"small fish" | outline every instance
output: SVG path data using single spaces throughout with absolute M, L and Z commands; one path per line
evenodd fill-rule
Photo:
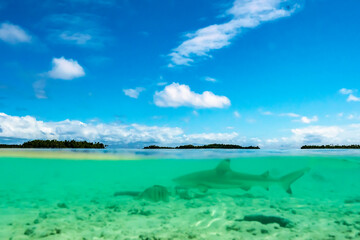
M 142 192 L 139 196 L 139 198 L 144 199 L 151 201 L 156 202 L 162 201 L 167 202 L 169 201 L 169 195 L 170 195 L 166 187 L 164 187 L 159 185 L 155 185 L 153 186 L 148 188 Z
M 309 168 L 305 168 L 297 171 L 292 172 L 279 178 L 274 178 L 270 176 L 268 171 L 260 175 L 255 175 L 236 172 L 230 169 L 230 161 L 231 160 L 227 159 L 220 162 L 215 169 L 197 172 L 189 174 L 173 179 L 173 181 L 183 187 L 190 187 L 197 188 L 204 191 L 208 189 L 217 189 L 240 188 L 245 190 L 249 190 L 252 186 L 260 186 L 268 190 L 270 185 L 277 184 L 284 188 L 285 191 L 290 194 L 292 193 L 291 184 L 304 175 L 305 172 L 309 170 Z

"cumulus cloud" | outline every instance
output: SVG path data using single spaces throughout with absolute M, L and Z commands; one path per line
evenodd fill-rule
M 291 112 L 285 113 L 275 114 L 272 112 L 268 111 L 264 111 L 260 110 L 260 113 L 263 115 L 273 115 L 283 117 L 287 117 L 296 118 L 292 121 L 297 122 L 301 122 L 307 124 L 309 124 L 313 122 L 316 122 L 320 119 L 316 116 L 314 116 L 311 118 L 306 116 L 302 116 L 299 114 Z
M 352 94 L 350 94 L 347 99 L 348 102 L 355 101 L 355 102 L 359 102 L 360 101 L 360 97 L 357 97 Z
M 21 27 L 10 23 L 2 23 L 0 26 L 0 39 L 4 41 L 5 42 L 12 44 L 23 43 L 27 43 L 31 42 L 31 36 L 24 31 Z
M 337 126 L 309 126 L 311 127 L 291 129 L 293 130 L 290 131 L 295 135 L 294 137 L 301 140 L 307 140 L 311 138 L 319 138 L 334 139 L 341 133 L 345 131 L 341 128 Z
M 33 83 L 33 90 L 34 88 L 36 98 L 41 99 L 47 99 L 47 96 L 45 91 L 46 81 L 42 79 L 40 80 L 39 80 Z
M 218 96 L 213 93 L 209 91 L 205 91 L 201 94 L 196 93 L 192 91 L 189 86 L 182 84 L 176 83 L 172 83 L 164 88 L 164 90 L 155 92 L 154 99 L 155 104 L 160 107 L 177 107 L 184 106 L 200 108 L 222 108 L 230 106 L 230 101 L 227 97 L 223 96 Z
M 85 74 L 84 69 L 80 66 L 78 62 L 72 59 L 66 59 L 63 57 L 59 58 L 53 58 L 52 63 L 52 70 L 49 71 L 48 74 L 49 77 L 54 79 L 71 80 L 75 78 L 81 77 L 86 75 Z
M 353 93 L 353 90 L 344 88 L 343 88 L 339 90 L 340 93 L 345 95 Z
M 75 78 L 81 77 L 86 75 L 85 74 L 84 69 L 80 66 L 78 62 L 72 59 L 66 59 L 63 57 L 59 58 L 53 58 L 52 61 L 52 69 L 46 73 L 38 74 L 45 79 L 36 80 L 33 84 L 33 88 L 35 93 L 36 98 L 41 99 L 46 99 L 47 97 L 45 89 L 46 86 L 46 78 L 60 79 L 65 80 L 71 80 Z
M 300 118 L 300 121 L 307 124 L 314 122 L 317 122 L 318 121 L 318 117 L 316 116 L 311 117 L 313 118 L 309 118 L 305 116 L 304 116 Z
M 268 139 L 264 141 L 260 144 L 266 148 L 298 148 L 303 145 L 323 145 L 332 144 L 336 145 L 357 144 L 360 142 L 360 124 L 350 124 L 352 125 L 338 126 L 311 126 L 303 128 L 299 128 L 291 129 L 291 135 L 288 137 L 282 137 L 278 138 Z
M 300 117 L 300 115 L 295 113 L 283 113 L 279 114 L 279 116 L 283 116 L 294 117 Z
M 193 33 L 189 33 L 185 35 L 187 39 L 183 42 L 170 53 L 171 62 L 168 67 L 173 67 L 176 65 L 190 65 L 190 63 L 194 62 L 194 57 L 209 56 L 209 52 L 216 49 L 220 49 L 230 44 L 232 39 L 237 35 L 241 33 L 243 29 L 255 28 L 262 23 L 289 16 L 300 6 L 294 3 L 290 0 L 235 0 L 231 8 L 226 11 L 224 15 L 231 18 L 229 21 L 221 24 L 215 24 L 199 29 Z
M 149 126 L 136 124 L 102 123 L 98 121 L 83 122 L 76 120 L 68 120 L 53 122 L 47 122 L 38 120 L 31 116 L 12 116 L 4 113 L 0 113 L 0 142 L 12 142 L 16 141 L 18 142 L 35 139 L 51 139 L 64 140 L 73 139 L 77 140 L 98 141 L 108 144 L 119 145 L 129 145 L 133 144 L 137 145 L 152 144 L 175 145 L 187 143 L 195 144 L 222 143 L 231 143 L 243 145 L 258 145 L 264 148 L 297 148 L 302 145 L 307 144 L 358 144 L 360 141 L 360 124 L 353 124 L 342 126 L 310 126 L 303 128 L 299 128 L 291 129 L 288 137 L 280 137 L 268 139 L 248 138 L 241 136 L 237 132 L 223 133 L 207 133 L 187 134 L 180 128 L 174 127 Z
M 259 110 L 262 115 L 273 115 L 273 112 L 269 111 L 264 111 L 261 109 Z
M 230 133 L 207 133 L 195 134 L 185 135 L 184 137 L 184 141 L 187 142 L 211 142 L 218 141 L 222 142 L 227 141 L 225 142 L 230 142 L 234 140 L 239 136 L 238 133 L 234 132 Z
M 208 77 L 209 76 L 205 77 L 205 81 L 211 82 L 215 82 L 218 80 L 214 79 L 216 78 Z
M 85 44 L 92 39 L 92 36 L 89 34 L 78 33 L 62 32 L 59 37 L 64 40 L 67 41 L 74 42 L 76 44 L 81 45 Z
M 164 86 L 168 84 L 167 82 L 159 82 L 158 81 L 157 86 Z
M 150 126 L 135 124 L 128 125 L 115 123 L 109 123 L 91 122 L 87 123 L 75 120 L 67 120 L 55 122 L 46 122 L 38 120 L 31 116 L 12 116 L 4 113 L 0 113 L 0 140 L 5 139 L 29 140 L 30 139 L 51 139 L 64 140 L 71 139 L 93 141 L 99 141 L 118 145 L 123 144 L 146 143 L 170 144 L 189 143 L 202 144 L 212 142 L 227 142 L 235 140 L 238 135 L 237 133 L 211 133 L 185 134 L 181 128 L 175 127 L 168 127 Z
M 352 135 L 349 131 L 349 129 L 345 129 L 338 126 L 309 126 L 311 127 L 292 129 L 293 136 L 288 141 L 298 145 L 309 144 L 344 144 L 348 143 L 349 139 L 349 134 Z
M 4 113 L 0 113 L 0 137 L 27 139 L 57 139 L 61 140 L 68 139 L 73 139 L 95 141 L 118 142 L 124 143 L 150 141 L 161 142 L 172 139 L 184 133 L 180 128 L 161 127 L 153 126 L 147 126 L 135 124 L 127 125 L 96 123 L 93 122 L 87 123 L 75 120 L 67 120 L 56 122 L 46 122 L 40 121 L 31 116 L 17 117 L 19 116 L 11 116 Z
M 344 95 L 348 95 L 347 101 L 349 102 L 354 101 L 354 102 L 358 102 L 360 101 L 360 97 L 354 96 L 356 95 L 352 94 L 358 90 L 355 90 L 349 89 L 343 88 L 339 90 L 339 94 L 340 93 Z
M 139 87 L 138 87 L 134 89 L 123 89 L 123 91 L 125 95 L 130 97 L 133 98 L 137 99 L 138 98 L 140 93 L 143 91 L 145 91 L 145 88 Z
M 236 118 L 240 118 L 241 116 L 241 115 L 238 111 L 234 111 L 234 113 L 233 113 Z
M 312 116 L 314 117 L 310 118 L 306 116 L 302 116 L 299 114 L 291 112 L 287 112 L 289 113 L 285 113 L 275 114 L 276 115 L 274 116 L 287 117 L 295 118 L 294 122 L 300 122 L 304 123 L 309 124 L 313 122 L 316 122 L 320 119 L 316 116 Z M 272 112 L 266 111 L 268 112 L 260 112 L 264 115 L 274 115 Z

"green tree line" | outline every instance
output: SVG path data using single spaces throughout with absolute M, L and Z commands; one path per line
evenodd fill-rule
M 360 149 L 360 145 L 305 145 L 300 148 L 302 149 Z
M 66 141 L 50 140 L 31 140 L 33 141 L 28 141 L 23 143 L 23 144 L 16 145 L 0 144 L 0 148 L 93 148 L 102 149 L 106 147 L 103 143 L 97 142 L 94 143 L 85 141 L 65 140 Z
M 244 147 L 239 145 L 229 144 L 209 144 L 207 145 L 196 146 L 192 145 L 183 145 L 175 147 L 164 147 L 155 145 L 151 145 L 143 148 L 146 149 L 261 149 L 257 146 L 250 146 Z

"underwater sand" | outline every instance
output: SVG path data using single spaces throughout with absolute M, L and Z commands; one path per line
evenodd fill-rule
M 59 151 L 27 151 L 8 150 L 0 152 L 0 239 L 73 239 L 145 239 L 149 240 L 172 239 L 342 239 L 360 239 L 360 154 L 356 151 L 308 151 L 284 152 L 229 150 L 140 151 L 134 150 L 114 152 L 94 151 L 85 152 Z M 191 189 L 187 199 L 175 194 L 173 178 L 189 173 L 215 168 L 218 163 L 227 156 L 231 159 L 231 168 L 235 171 L 254 174 L 260 174 L 269 169 L 271 175 L 276 177 L 304 167 L 311 167 L 310 171 L 292 185 L 293 194 L 289 195 L 281 187 L 274 185 L 267 191 L 257 186 L 248 191 L 240 189 L 211 189 L 201 197 L 196 198 L 199 189 Z M 129 196 L 113 196 L 118 191 L 142 191 L 154 185 L 166 186 L 171 195 L 168 202 L 154 202 Z M 244 216 L 257 215 L 277 217 L 290 222 L 285 227 L 275 223 L 264 224 L 257 221 L 245 221 Z

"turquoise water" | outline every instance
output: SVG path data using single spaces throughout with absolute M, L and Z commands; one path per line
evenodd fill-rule
M 303 151 L 185 150 L 95 150 L 84 152 L 80 151 L 64 151 L 48 151 L 12 152 L 0 152 L 0 239 L 188 239 L 360 239 L 360 153 L 354 150 L 338 151 Z M 247 191 L 238 187 L 214 189 L 203 186 L 177 189 L 177 184 L 171 180 L 185 174 L 214 169 L 225 158 L 230 159 L 230 166 L 233 171 L 259 175 L 269 170 L 270 177 L 276 178 L 300 169 L 311 168 L 291 185 L 293 194 L 288 194 L 279 184 L 272 184 L 268 190 L 256 185 Z M 167 201 L 158 201 L 144 197 L 116 193 L 136 192 L 140 194 L 153 185 L 163 186 L 169 195 Z M 249 220 L 256 214 L 256 221 Z M 289 224 L 282 226 L 281 220 Z

